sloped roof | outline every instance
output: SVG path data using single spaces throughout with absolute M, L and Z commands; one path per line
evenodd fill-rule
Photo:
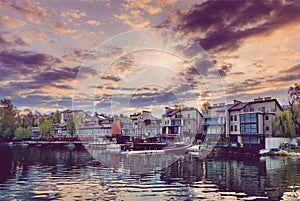
M 168 117 L 170 117 L 174 115 L 181 110 L 177 109 L 174 109 L 176 110 L 172 110 L 168 112 L 165 114 L 164 115 Z
M 234 111 L 243 109 L 245 106 L 249 104 L 249 102 L 241 102 L 243 103 L 239 103 L 232 106 L 229 110 L 230 111 Z

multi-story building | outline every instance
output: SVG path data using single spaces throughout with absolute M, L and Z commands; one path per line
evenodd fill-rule
M 169 136 L 180 137 L 181 140 L 185 142 L 190 142 L 194 140 L 195 136 L 201 132 L 201 125 L 203 120 L 203 116 L 199 111 L 198 109 L 191 107 L 187 107 L 175 105 L 173 108 L 166 107 L 166 112 L 162 117 L 162 134 L 166 136 Z
M 227 128 L 226 127 L 226 117 L 229 116 L 228 113 L 228 105 L 225 105 L 225 103 L 222 103 L 218 104 L 214 104 L 213 107 L 209 108 L 209 114 L 204 115 L 203 128 L 202 134 L 202 138 L 205 138 L 206 136 L 210 136 L 211 138 L 216 139 L 220 137 L 225 137 Z
M 53 130 L 52 130 L 50 135 L 53 137 L 69 137 L 71 136 L 67 134 L 67 130 L 66 123 L 62 124 L 53 124 Z
M 160 123 L 161 121 L 153 116 L 150 111 L 143 111 L 140 113 L 135 113 L 131 115 L 130 114 L 130 118 L 133 123 L 134 135 L 137 136 L 143 136 L 141 135 L 148 136 L 154 136 L 160 134 Z
M 89 118 L 86 118 L 83 123 L 81 123 L 79 124 L 75 134 L 81 139 L 84 140 L 94 140 L 99 139 L 97 138 L 101 136 L 100 126 L 97 119 L 93 117 Z
M 272 99 L 271 97 L 267 97 L 263 98 L 259 98 L 252 100 L 254 101 L 246 102 L 237 101 L 234 105 L 229 108 L 230 119 L 229 123 L 230 129 L 230 135 L 231 139 L 243 145 L 243 147 L 251 149 L 257 149 L 264 148 L 265 141 L 265 137 L 269 137 L 274 136 L 276 131 L 275 124 L 276 113 L 283 110 L 282 108 L 276 99 Z
M 283 110 L 282 108 L 276 99 L 272 99 L 271 97 L 266 97 L 264 98 L 258 98 L 248 102 L 244 102 L 236 100 L 234 100 L 233 104 L 215 104 L 211 109 L 209 115 L 205 117 L 203 128 L 203 132 L 204 136 L 211 135 L 215 134 L 216 136 L 223 137 L 230 137 L 231 141 L 239 143 L 242 146 L 249 149 L 263 149 L 265 144 L 265 137 L 270 137 L 275 135 L 275 121 L 276 113 Z
M 120 114 L 122 115 L 114 116 L 115 121 L 116 120 L 119 120 L 120 122 L 121 134 L 124 135 L 133 136 L 135 134 L 134 125 L 133 121 L 127 116 Z
M 84 122 L 82 121 L 86 118 L 85 117 L 89 116 L 82 110 L 70 110 L 68 109 L 62 112 L 61 113 L 61 124 L 67 123 L 67 121 L 70 115 L 72 115 L 76 116 L 77 119 L 81 121 L 82 124 Z

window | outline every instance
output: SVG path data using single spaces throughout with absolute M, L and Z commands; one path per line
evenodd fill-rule
M 253 112 L 254 110 L 254 108 L 250 108 L 250 112 Z
M 265 120 L 269 120 L 269 116 L 265 116 Z
M 191 129 L 189 129 L 189 133 L 191 133 Z
M 248 108 L 243 108 L 243 112 L 248 112 Z
M 246 124 L 241 124 L 240 129 L 240 130 L 242 134 L 252 134 L 257 133 L 257 124 L 255 123 L 248 123 Z
M 190 118 L 190 114 L 188 114 L 188 118 Z
M 171 125 L 173 126 L 177 126 L 181 125 L 181 119 L 173 119 L 175 120 L 171 120 Z
M 264 107 L 262 107 L 262 112 L 265 112 L 266 110 L 266 108 Z
M 256 122 L 257 120 L 257 118 L 256 113 L 252 113 L 248 114 L 240 114 L 240 121 L 241 123 Z
M 266 131 L 269 131 L 269 126 L 267 126 L 266 129 Z
M 189 126 L 191 124 L 190 120 L 189 122 Z
M 233 131 L 233 126 L 231 126 L 231 131 Z
M 237 121 L 237 115 L 234 115 L 234 121 Z
M 234 125 L 234 131 L 237 131 L 237 125 Z
M 232 122 L 233 120 L 233 116 L 231 114 L 230 119 Z

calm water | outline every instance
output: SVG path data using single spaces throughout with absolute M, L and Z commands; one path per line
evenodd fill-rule
M 253 158 L 207 158 L 203 160 L 187 155 L 180 157 L 171 165 L 164 164 L 157 168 L 150 168 L 145 174 L 135 174 L 136 170 L 131 167 L 138 167 L 139 163 L 150 161 L 155 165 L 156 158 L 135 158 L 113 153 L 108 155 L 96 150 L 91 154 L 101 162 L 96 162 L 89 152 L 84 149 L 52 148 L 28 147 L 11 147 L 0 145 L 0 200 L 144 200 L 266 200 L 300 200 L 300 158 L 273 158 L 269 157 Z

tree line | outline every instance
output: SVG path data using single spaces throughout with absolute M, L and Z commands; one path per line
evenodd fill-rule
M 40 133 L 42 138 L 46 138 L 50 136 L 50 134 L 53 129 L 53 124 L 57 123 L 61 123 L 61 114 L 58 110 L 54 113 L 50 115 L 46 116 L 38 112 L 33 113 L 31 110 L 26 110 L 21 114 L 20 112 L 13 104 L 10 99 L 5 99 L 0 101 L 0 141 L 7 141 L 21 139 L 32 138 L 32 130 L 31 132 L 32 127 L 37 127 Z M 68 119 L 67 126 L 67 130 L 69 134 L 73 136 L 75 132 L 75 125 L 73 121 L 73 117 Z
M 295 85 L 290 87 L 288 90 L 288 108 L 281 112 L 276 115 L 276 124 L 277 136 L 288 137 L 294 137 L 300 134 L 300 85 L 296 84 Z

